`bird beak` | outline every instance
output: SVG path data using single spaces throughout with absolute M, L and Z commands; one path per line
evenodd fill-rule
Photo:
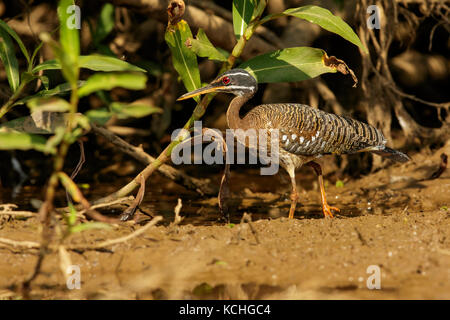
M 221 89 L 225 88 L 225 86 L 219 85 L 220 86 L 210 84 L 206 86 L 187 93 L 181 96 L 176 100 L 178 101 L 188 99 L 199 95 L 208 93 L 212 92 L 216 92 Z

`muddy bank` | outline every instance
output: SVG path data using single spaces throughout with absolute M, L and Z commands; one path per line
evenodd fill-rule
M 70 251 L 72 262 L 81 268 L 81 290 L 68 290 L 60 270 L 56 254 L 50 254 L 43 264 L 43 272 L 33 284 L 32 297 L 50 299 L 66 298 L 99 299 L 109 298 L 130 299 L 203 299 L 207 298 L 236 299 L 331 299 L 339 298 L 376 299 L 450 299 L 450 173 L 448 169 L 438 179 L 426 180 L 439 164 L 439 153 L 450 151 L 448 145 L 432 154 L 416 154 L 410 164 L 392 166 L 358 180 L 348 181 L 340 188 L 329 182 L 327 189 L 330 204 L 340 207 L 342 212 L 333 219 L 322 219 L 318 192 L 313 186 L 313 180 L 301 194 L 301 202 L 294 220 L 285 219 L 289 205 L 287 193 L 289 185 L 283 183 L 283 177 L 273 177 L 280 187 L 268 193 L 267 184 L 259 187 L 255 180 L 245 189 L 237 184 L 232 186 L 234 204 L 232 224 L 216 223 L 218 212 L 215 198 L 206 199 L 178 189 L 175 185 L 160 189 L 175 200 L 177 195 L 183 199 L 182 215 L 186 218 L 178 225 L 172 225 L 174 201 L 158 201 L 147 197 L 143 208 L 164 217 L 164 221 L 141 236 L 102 250 Z M 21 298 L 17 285 L 31 272 L 37 257 L 36 252 L 2 244 L 0 248 L 0 298 Z M 0 237 L 18 240 L 39 241 L 37 218 L 15 219 L 1 217 Z M 91 244 L 129 234 L 141 227 L 133 224 L 114 225 L 110 230 L 90 230 L 72 236 L 66 244 Z M 379 266 L 381 273 L 380 290 L 368 290 L 366 281 L 373 273 L 367 273 L 368 266 Z M 240 222 L 244 212 L 252 214 L 252 223 Z M 151 191 L 155 197 L 158 188 Z

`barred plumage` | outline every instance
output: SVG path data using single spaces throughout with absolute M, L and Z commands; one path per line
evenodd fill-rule
M 407 155 L 385 146 L 386 141 L 382 133 L 377 129 L 370 125 L 350 118 L 328 113 L 303 104 L 267 104 L 254 107 L 243 119 L 239 116 L 239 111 L 243 104 L 251 98 L 257 90 L 257 83 L 255 78 L 244 69 L 233 69 L 222 74 L 208 85 L 181 96 L 179 100 L 185 99 L 209 92 L 228 92 L 237 95 L 230 104 L 227 111 L 227 118 L 228 126 L 232 129 L 268 129 L 279 129 L 279 163 L 290 175 L 292 185 L 291 204 L 288 218 L 293 218 L 298 197 L 295 178 L 295 170 L 304 164 L 311 165 L 318 176 L 324 216 L 334 217 L 331 210 L 339 211 L 339 209 L 329 206 L 326 199 L 321 168 L 314 160 L 324 155 L 333 153 L 342 154 L 369 151 L 396 161 L 404 162 L 410 160 Z M 269 145 L 258 145 L 258 148 L 265 148 L 269 149 Z
M 243 118 L 252 124 L 252 127 L 268 129 L 279 129 L 281 138 L 280 143 L 280 147 L 289 152 L 298 155 L 309 156 L 331 154 L 331 153 L 344 154 L 365 151 L 377 150 L 384 147 L 386 141 L 383 135 L 379 130 L 368 124 L 354 120 L 350 118 L 328 113 L 306 105 L 298 104 L 268 104 L 255 107 Z

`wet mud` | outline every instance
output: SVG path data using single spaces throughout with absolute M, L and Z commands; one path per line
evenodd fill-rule
M 138 237 L 100 250 L 83 250 L 69 251 L 72 262 L 81 268 L 81 289 L 69 290 L 61 272 L 57 253 L 49 254 L 44 261 L 42 272 L 32 285 L 31 298 L 39 299 L 294 299 L 450 299 L 450 170 L 446 169 L 438 179 L 429 179 L 439 166 L 441 153 L 450 154 L 450 143 L 439 150 L 413 155 L 413 161 L 400 165 L 391 165 L 359 179 L 347 179 L 337 186 L 334 180 L 328 177 L 326 190 L 329 204 L 340 208 L 341 212 L 332 219 L 324 219 L 321 212 L 320 198 L 315 178 L 309 168 L 302 169 L 298 175 L 300 198 L 294 220 L 286 219 L 289 208 L 289 182 L 286 176 L 260 177 L 257 169 L 232 170 L 231 183 L 231 223 L 218 222 L 217 198 L 202 197 L 156 175 L 149 182 L 139 218 L 142 225 L 154 215 L 162 215 L 163 221 Z M 0 245 L 0 299 L 21 299 L 19 285 L 32 271 L 37 258 L 37 250 Z M 14 218 L 0 215 L 0 237 L 17 240 L 39 241 L 39 224 L 37 218 Z M 127 235 L 141 227 L 131 223 L 124 223 L 105 230 L 89 230 L 72 235 L 66 244 L 90 244 Z M 87 193 L 87 198 L 95 198 L 111 191 L 112 187 L 99 185 Z M 21 196 L 23 210 L 30 208 L 29 202 L 37 191 L 27 187 Z M 182 199 L 181 216 L 185 218 L 178 225 L 174 224 L 174 209 L 178 198 Z M 368 289 L 375 283 L 372 276 L 378 267 L 380 289 Z M 245 213 L 251 215 L 251 220 L 242 218 Z M 210 178 L 220 181 L 220 173 Z

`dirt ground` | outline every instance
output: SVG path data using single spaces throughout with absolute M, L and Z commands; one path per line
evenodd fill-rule
M 146 197 L 143 208 L 163 216 L 163 221 L 140 236 L 102 250 L 69 251 L 72 263 L 78 265 L 81 271 L 81 289 L 68 290 L 61 272 L 57 254 L 51 253 L 43 262 L 43 272 L 32 285 L 31 297 L 35 299 L 293 299 L 450 299 L 450 169 L 446 170 L 438 179 L 427 179 L 439 166 L 441 153 L 450 154 L 450 143 L 435 152 L 416 154 L 411 162 L 403 165 L 393 165 L 357 180 L 346 181 L 340 188 L 329 182 L 327 189 L 329 203 L 342 209 L 333 220 L 321 217 L 317 187 L 308 188 L 314 180 L 302 181 L 298 178 L 299 186 L 303 187 L 295 220 L 285 218 L 289 209 L 288 182 L 279 177 L 272 177 L 268 180 L 255 176 L 245 189 L 239 185 L 231 185 L 233 197 L 240 199 L 232 213 L 232 224 L 214 222 L 218 214 L 215 199 L 207 199 L 190 194 L 174 184 L 164 185 L 154 189 Z M 37 258 L 37 249 L 28 250 L 0 244 L 0 299 L 16 299 L 21 297 L 17 286 L 31 273 Z M 0 216 L 0 237 L 17 240 L 39 241 L 37 218 L 21 219 Z M 66 244 L 90 244 L 127 235 L 142 227 L 130 224 L 117 225 L 108 230 L 89 230 L 73 235 Z M 178 195 L 183 201 L 182 215 L 187 217 L 178 225 L 172 225 L 176 201 L 164 202 L 157 195 L 171 197 L 173 201 Z M 381 273 L 381 289 L 368 290 L 366 280 L 374 273 L 367 273 L 368 266 L 379 266 Z M 240 222 L 244 211 L 252 215 L 252 223 Z M 232 175 L 248 182 L 249 173 L 244 171 Z

